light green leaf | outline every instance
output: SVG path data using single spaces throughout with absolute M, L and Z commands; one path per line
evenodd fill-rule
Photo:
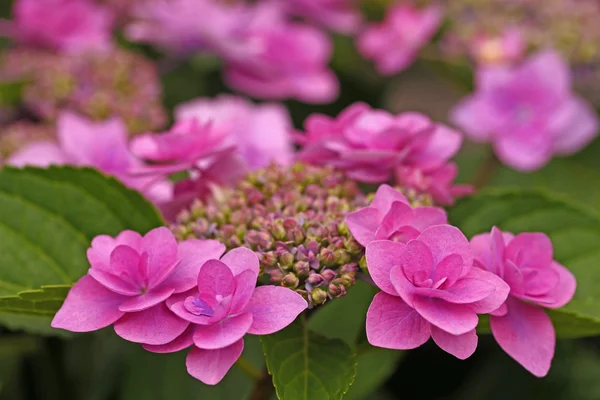
M 555 259 L 568 268 L 576 275 L 578 285 L 577 291 L 572 301 L 561 310 L 554 310 L 551 314 L 558 333 L 570 337 L 593 335 L 600 333 L 600 259 L 600 216 L 594 212 L 558 197 L 554 197 L 542 192 L 523 189 L 505 190 L 497 190 L 484 191 L 473 197 L 462 200 L 449 213 L 450 222 L 458 227 L 469 237 L 482 232 L 489 232 L 494 225 L 505 231 L 516 233 L 528 231 L 546 233 L 553 242 Z
M 362 281 L 357 281 L 355 285 L 350 288 L 346 296 L 332 300 L 321 306 L 312 314 L 309 320 L 309 328 L 313 331 L 329 338 L 336 338 L 344 341 L 353 347 L 359 336 L 365 330 L 366 315 L 367 311 L 376 291 L 374 287 Z
M 372 393 L 385 383 L 394 372 L 398 363 L 405 353 L 400 351 L 378 348 L 365 344 L 358 349 L 358 360 L 356 376 L 354 382 L 350 388 L 349 392 L 344 396 L 344 400 L 366 400 L 371 398 Z
M 299 321 L 281 331 L 271 335 L 261 337 L 269 372 L 273 377 L 273 383 L 276 389 L 279 400 L 340 400 L 348 390 L 354 379 L 356 372 L 356 356 L 348 345 L 339 339 L 328 339 L 309 330 L 305 321 Z
M 86 259 L 86 251 L 93 237 L 100 234 L 115 235 L 122 230 L 130 229 L 143 233 L 164 223 L 155 208 L 138 193 L 125 187 L 121 183 L 90 168 L 52 167 L 48 169 L 29 168 L 19 169 L 6 167 L 0 170 L 0 322 L 40 331 L 40 326 L 30 318 L 31 325 L 22 316 L 36 316 L 45 317 L 42 325 L 47 327 L 47 318 L 53 315 L 60 306 L 72 284 L 85 274 L 89 266 Z M 17 317 L 12 324 L 12 315 Z

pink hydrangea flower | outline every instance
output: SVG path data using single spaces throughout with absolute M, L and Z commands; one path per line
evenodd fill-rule
M 184 332 L 190 324 L 170 311 L 164 302 L 172 295 L 185 292 L 194 287 L 199 270 L 205 261 L 220 257 L 225 251 L 225 246 L 217 241 L 207 240 L 189 240 L 178 244 L 173 235 L 166 227 L 152 229 L 144 236 L 132 231 L 124 231 L 115 238 L 106 235 L 96 236 L 87 254 L 91 267 L 86 275 L 77 282 L 70 291 L 63 305 L 52 321 L 52 327 L 77 332 L 86 332 L 98 330 L 113 324 L 117 334 L 125 339 L 133 342 L 157 345 L 169 343 Z
M 286 11 L 291 14 L 302 17 L 338 32 L 345 34 L 351 34 L 355 33 L 362 23 L 362 17 L 358 9 L 357 1 L 353 0 L 281 0 L 286 7 Z
M 372 202 L 369 206 L 348 214 L 346 218 L 346 223 L 353 236 L 361 245 L 366 246 L 374 240 L 390 240 L 405 243 L 419 236 L 422 231 L 430 226 L 447 224 L 447 215 L 443 209 L 435 207 L 420 207 L 412 208 L 407 198 L 398 191 L 387 185 L 380 185 Z
M 236 35 L 220 49 L 220 53 L 225 60 L 224 78 L 231 87 L 255 97 L 273 99 L 293 98 L 310 103 L 329 103 L 338 96 L 339 86 L 336 76 L 327 66 L 332 55 L 332 45 L 328 36 L 317 28 L 289 20 L 275 4 L 266 2 L 254 5 Z
M 447 225 L 437 225 L 425 229 L 417 238 L 406 243 L 387 241 L 373 241 L 366 248 L 367 266 L 372 279 L 382 291 L 376 295 L 368 310 L 366 325 L 367 338 L 372 345 L 392 349 L 412 349 L 424 344 L 431 336 L 440 348 L 461 359 L 467 358 L 475 351 L 478 339 L 475 330 L 478 323 L 477 315 L 492 312 L 505 302 L 510 289 L 498 276 L 473 266 L 473 258 L 469 242 L 457 228 Z
M 492 142 L 496 154 L 503 163 L 520 171 L 531 171 L 541 168 L 555 155 L 567 155 L 577 152 L 589 143 L 598 133 L 598 118 L 591 106 L 571 91 L 572 79 L 567 63 L 555 51 L 545 50 L 535 54 L 516 67 L 497 66 L 483 67 L 477 71 L 476 92 L 459 103 L 452 111 L 452 118 L 455 124 L 465 131 L 471 139 L 481 142 Z
M 24 45 L 42 47 L 60 51 L 72 52 L 106 50 L 112 46 L 112 32 L 113 18 L 107 9 L 89 0 L 16 0 L 13 9 L 14 21 L 4 22 L 0 27 L 0 34 L 11 36 Z
M 513 63 L 519 60 L 525 55 L 526 49 L 526 44 L 519 28 L 507 28 L 498 36 L 492 36 L 484 34 L 476 35 L 470 44 L 469 49 L 472 57 L 480 64 L 508 64 Z
M 197 287 L 185 293 L 171 297 L 166 301 L 169 308 L 183 321 L 190 324 L 184 333 L 172 342 L 161 346 L 143 345 L 146 350 L 159 353 L 170 353 L 193 347 L 186 359 L 187 370 L 191 375 L 207 384 L 213 385 L 218 384 L 242 353 L 244 346 L 243 336 L 247 334 L 260 335 L 272 334 L 284 328 L 294 321 L 298 315 L 309 306 L 301 296 L 290 289 L 278 286 L 266 286 L 256 287 L 259 270 L 259 260 L 255 253 L 245 248 L 237 248 L 227 253 L 219 260 L 207 260 L 201 268 L 197 277 Z
M 262 168 L 274 162 L 284 165 L 289 164 L 293 157 L 293 149 L 290 133 L 293 127 L 291 119 L 285 107 L 279 104 L 255 104 L 243 98 L 229 95 L 222 95 L 214 99 L 199 98 L 177 106 L 175 110 L 176 120 L 181 121 L 195 119 L 202 124 L 210 123 L 211 129 L 221 132 L 226 136 L 226 141 L 236 146 L 237 151 L 247 163 L 250 169 Z
M 385 18 L 381 23 L 375 23 L 367 25 L 363 33 L 358 37 L 357 46 L 360 53 L 367 59 L 374 61 L 378 71 L 385 75 L 391 75 L 402 71 L 410 66 L 415 59 L 419 50 L 431 39 L 441 24 L 443 17 L 443 11 L 438 5 L 432 5 L 421 9 L 412 4 L 404 3 L 388 7 Z
M 509 233 L 503 233 L 494 226 L 491 232 L 473 237 L 471 243 L 475 259 L 475 266 L 498 275 L 510 286 L 510 295 L 507 301 L 498 309 L 491 313 L 490 322 L 493 335 L 502 349 L 534 375 L 542 378 L 548 373 L 554 353 L 556 339 L 554 327 L 549 317 L 540 307 L 559 308 L 567 304 L 573 298 L 576 288 L 576 280 L 573 274 L 563 266 L 553 260 L 553 248 L 550 239 L 543 233 L 522 233 L 515 236 Z
M 305 122 L 305 135 L 299 134 L 295 138 L 304 147 L 298 155 L 299 160 L 318 165 L 332 165 L 345 171 L 350 178 L 369 183 L 382 183 L 390 180 L 394 172 L 398 172 L 399 179 L 402 184 L 430 193 L 441 201 L 446 202 L 448 196 L 437 196 L 438 193 L 453 194 L 451 175 L 447 173 L 449 159 L 457 153 L 462 143 L 461 135 L 448 127 L 433 122 L 422 114 L 410 112 L 395 115 L 383 110 L 375 110 L 363 103 L 356 103 L 345 110 L 336 118 L 315 114 L 309 116 Z
M 65 111 L 59 116 L 56 127 L 58 142 L 50 141 L 40 141 L 31 143 L 14 153 L 6 160 L 6 164 L 20 167 L 28 165 L 46 167 L 50 165 L 69 165 L 94 167 L 105 173 L 116 177 L 129 187 L 139 190 L 150 199 L 156 202 L 161 202 L 170 200 L 172 196 L 172 186 L 168 181 L 159 179 L 150 179 L 146 177 L 132 177 L 129 173 L 130 169 L 142 167 L 142 162 L 132 155 L 128 148 L 126 126 L 120 119 L 114 118 L 101 122 L 94 122 L 71 112 Z

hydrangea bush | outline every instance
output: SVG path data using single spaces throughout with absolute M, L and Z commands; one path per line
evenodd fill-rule
M 464 29 L 465 6 L 432 1 L 284 0 L 234 1 L 202 0 L 14 0 L 0 23 L 0 35 L 6 38 L 0 64 L 0 399 L 186 399 L 259 400 L 436 398 L 516 398 L 593 399 L 600 359 L 593 347 L 600 332 L 600 248 L 598 115 L 588 91 L 579 92 L 580 65 L 566 55 L 555 34 L 537 26 L 515 26 L 513 16 L 486 29 Z M 549 16 L 549 11 L 521 4 L 512 11 Z M 587 38 L 589 26 L 581 24 L 572 33 Z M 418 104 L 413 110 L 402 107 L 398 96 Z M 490 3 L 469 6 L 488 16 Z M 430 388 L 431 379 L 446 383 Z

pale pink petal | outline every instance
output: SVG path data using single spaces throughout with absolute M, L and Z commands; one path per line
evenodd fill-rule
M 175 293 L 182 293 L 195 287 L 199 272 L 203 264 L 210 259 L 218 259 L 222 256 L 226 249 L 225 245 L 215 240 L 201 240 L 192 239 L 179 243 L 179 256 L 181 260 L 174 270 L 162 283 L 160 287 L 170 287 L 175 289 Z
M 549 162 L 552 157 L 552 140 L 541 127 L 521 127 L 519 128 L 510 128 L 511 132 L 500 132 L 494 143 L 494 149 L 496 154 L 501 162 L 521 172 L 532 172 L 542 167 Z
M 114 325 L 115 332 L 124 339 L 133 342 L 154 345 L 159 345 L 166 344 L 173 341 L 184 332 L 190 323 L 180 318 L 170 311 L 163 302 L 151 308 L 140 312 L 132 313 L 128 313 L 116 322 Z
M 198 348 L 207 349 L 220 349 L 229 346 L 243 338 L 252 324 L 253 318 L 251 313 L 247 312 L 224 320 L 215 324 L 207 326 L 197 326 L 193 337 L 194 343 Z
M 467 97 L 459 102 L 451 111 L 450 119 L 455 125 L 466 133 L 470 139 L 479 142 L 486 142 L 490 140 L 493 134 L 501 123 L 501 119 L 497 116 L 495 111 L 486 98 L 477 95 L 473 95 Z
M 569 65 L 557 51 L 553 50 L 541 50 L 531 56 L 525 63 L 520 73 L 528 77 L 532 77 L 538 80 L 542 80 L 543 84 L 552 95 L 565 95 L 571 91 L 572 81 L 571 71 Z
M 411 225 L 420 231 L 422 231 L 431 226 L 436 225 L 443 225 L 448 223 L 447 219 L 447 215 L 445 211 L 441 208 L 435 207 L 418 207 L 414 209 L 414 219 Z
M 475 351 L 478 343 L 478 338 L 475 329 L 462 335 L 453 335 L 442 330 L 432 325 L 431 326 L 431 335 L 436 344 L 442 349 L 447 352 L 462 360 L 466 359 L 472 355 Z
M 235 284 L 234 277 L 229 267 L 221 261 L 215 260 L 208 260 L 201 268 L 197 278 L 198 290 L 201 298 L 208 303 L 210 307 L 214 309 L 218 305 L 217 296 L 221 298 L 225 298 L 232 295 L 235 289 Z
M 486 314 L 495 311 L 505 303 L 510 291 L 510 286 L 496 275 L 478 268 L 472 268 L 464 278 L 472 278 L 487 282 L 495 287 L 495 291 L 485 298 L 479 301 L 470 304 L 471 308 L 478 314 Z
M 178 260 L 178 246 L 175 238 L 171 231 L 165 227 L 160 227 L 152 230 L 146 234 L 142 240 L 142 250 L 148 254 L 148 264 L 150 281 L 148 286 L 154 287 L 161 283 L 176 267 Z
M 551 129 L 555 134 L 553 149 L 557 154 L 566 155 L 572 154 L 578 151 L 588 144 L 591 140 L 597 136 L 599 132 L 599 125 L 598 114 L 591 106 L 582 99 L 574 96 L 567 101 L 560 112 L 552 116 L 551 125 Z
M 117 309 L 126 297 L 120 295 L 112 292 L 93 279 L 91 276 L 86 275 L 79 280 L 70 290 L 65 301 L 60 309 L 56 314 L 51 324 L 53 328 L 63 329 L 75 332 L 88 332 L 98 330 L 108 326 L 116 321 L 125 314 Z
M 429 248 L 434 258 L 434 263 L 437 264 L 446 257 L 452 254 L 457 254 L 461 256 L 466 268 L 470 268 L 473 262 L 473 258 L 469 242 L 461 231 L 456 227 L 448 225 L 437 225 L 425 229 L 417 239 L 426 244 Z M 466 273 L 465 268 L 463 268 L 463 272 Z
M 375 208 L 381 212 L 383 216 L 388 213 L 393 203 L 397 201 L 407 204 L 409 203 L 405 196 L 397 190 L 386 184 L 380 185 L 370 206 Z
M 507 302 L 508 306 L 508 313 L 501 317 L 491 316 L 490 320 L 492 332 L 494 337 L 502 349 L 529 371 L 537 377 L 544 377 L 549 371 L 554 353 L 556 338 L 554 328 L 550 319 L 544 311 L 534 306 L 518 300 L 510 298 Z
M 193 345 L 193 335 L 195 328 L 194 324 L 190 324 L 186 330 L 178 337 L 173 341 L 163 345 L 152 345 L 144 344 L 142 345 L 145 350 L 155 353 L 159 353 L 163 354 L 170 353 L 174 353 L 188 348 Z
M 29 166 L 46 167 L 50 165 L 61 165 L 69 162 L 68 156 L 65 155 L 63 151 L 59 146 L 52 142 L 46 141 L 39 141 L 41 142 L 32 143 L 25 146 L 12 154 L 6 160 L 6 164 L 18 167 Z
M 119 306 L 119 310 L 125 312 L 137 312 L 145 310 L 150 308 L 164 301 L 173 294 L 173 289 L 165 287 L 161 289 L 160 288 L 154 289 L 148 292 L 135 297 L 130 298 L 125 301 Z
M 414 309 L 410 307 L 399 297 L 380 292 L 374 298 L 367 312 L 366 327 L 367 339 L 371 345 L 379 347 L 401 350 L 413 349 L 418 347 L 427 342 L 430 336 L 429 327 L 429 323 L 420 316 Z
M 461 335 L 475 329 L 478 323 L 478 318 L 476 313 L 467 305 L 452 304 L 439 299 L 416 296 L 413 301 L 414 307 L 420 315 L 432 324 L 449 333 L 456 335 Z
M 259 271 L 259 261 L 257 255 L 251 250 L 245 247 L 241 247 L 232 250 L 225 254 L 220 260 L 229 267 L 234 276 L 238 275 L 244 271 L 249 270 L 258 275 Z
M 235 282 L 236 288 L 232 300 L 230 314 L 234 315 L 243 312 L 255 291 L 258 276 L 256 272 L 252 270 L 245 270 L 235 277 Z
M 412 239 L 417 237 L 420 231 L 415 229 L 410 229 L 403 228 L 407 225 L 411 225 L 413 219 L 414 213 L 411 207 L 407 204 L 397 201 L 392 204 L 388 213 L 383 218 L 375 236 L 382 239 L 388 239 L 393 235 L 395 241 L 407 242 Z
M 308 308 L 308 304 L 301 295 L 287 288 L 269 285 L 256 288 L 245 310 L 253 315 L 253 323 L 247 333 L 258 335 L 264 335 L 274 333 L 284 328 L 293 322 L 300 313 Z
M 370 276 L 378 287 L 385 292 L 392 295 L 399 295 L 391 282 L 390 273 L 393 267 L 400 265 L 400 260 L 406 244 L 384 240 L 371 242 L 366 248 L 366 256 L 367 266 Z
M 244 341 L 241 339 L 225 348 L 214 350 L 208 350 L 196 348 L 195 347 L 191 350 L 186 359 L 186 365 L 188 373 L 197 379 L 208 385 L 215 385 L 219 383 L 242 354 L 244 347 Z
M 353 237 L 355 238 L 357 242 L 366 247 L 371 241 L 375 240 L 375 233 L 379 227 L 382 217 L 381 213 L 376 209 L 372 207 L 366 207 L 357 211 L 349 213 L 346 217 L 346 224 Z

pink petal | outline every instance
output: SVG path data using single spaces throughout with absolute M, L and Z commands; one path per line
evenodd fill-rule
M 124 339 L 133 342 L 154 345 L 162 345 L 173 341 L 184 332 L 190 323 L 178 317 L 168 309 L 163 302 L 151 308 L 140 312 L 132 313 L 128 313 L 116 322 L 114 325 L 115 332 Z
M 126 300 L 119 306 L 119 310 L 125 312 L 137 312 L 145 310 L 150 308 L 164 301 L 173 294 L 174 290 L 166 287 L 161 289 L 159 288 L 151 290 L 148 292 L 138 296 L 130 298 Z
M 431 226 L 436 225 L 443 225 L 448 223 L 447 219 L 447 215 L 445 211 L 441 208 L 435 207 L 418 207 L 414 209 L 414 219 L 411 225 L 420 231 L 422 231 Z
M 257 255 L 251 250 L 247 248 L 241 247 L 232 250 L 225 254 L 220 260 L 229 267 L 234 276 L 238 275 L 248 269 L 258 275 L 259 271 L 259 261 Z
M 88 260 L 93 267 L 102 269 L 106 271 L 110 271 L 110 256 L 113 250 L 119 245 L 125 245 L 132 248 L 138 252 L 140 251 L 142 236 L 138 233 L 130 230 L 126 230 L 119 233 L 116 238 L 106 235 L 98 235 L 92 240 L 91 245 L 87 252 Z
M 563 155 L 573 154 L 581 149 L 597 136 L 599 131 L 599 124 L 598 115 L 592 107 L 582 99 L 574 96 L 566 102 L 560 112 L 552 116 L 550 129 L 554 132 L 556 136 L 553 145 L 553 149 L 555 153 Z
M 451 287 L 455 285 L 455 284 L 462 274 L 463 270 L 464 264 L 463 260 L 461 256 L 457 254 L 451 254 L 443 259 L 435 266 L 433 274 L 433 281 L 438 282 L 445 278 L 445 281 L 442 287 Z
M 220 349 L 229 346 L 243 338 L 248 331 L 253 321 L 252 313 L 247 312 L 224 320 L 215 324 L 207 326 L 197 326 L 193 337 L 195 345 L 199 348 L 212 350 L 213 349 Z
M 51 324 L 53 328 L 63 329 L 75 332 L 88 332 L 98 330 L 110 325 L 116 321 L 125 314 L 118 309 L 119 304 L 123 302 L 126 297 L 114 293 L 104 287 L 90 276 L 86 275 L 79 280 L 70 290 L 65 301 L 60 309 L 55 316 Z
M 473 330 L 461 335 L 453 335 L 442 330 L 432 325 L 431 326 L 431 335 L 436 344 L 442 349 L 447 352 L 462 360 L 466 359 L 472 355 L 475 351 L 477 346 L 478 340 L 475 329 Z
M 509 298 L 508 302 L 508 313 L 503 317 L 491 316 L 490 321 L 493 335 L 502 349 L 529 371 L 537 377 L 544 377 L 549 371 L 554 353 L 556 339 L 554 328 L 550 319 L 544 311 L 534 306 L 515 299 Z
M 193 334 L 195 329 L 194 325 L 190 324 L 186 330 L 178 337 L 173 341 L 163 345 L 152 345 L 144 344 L 142 345 L 145 350 L 155 353 L 159 353 L 163 354 L 170 353 L 174 353 L 188 348 L 193 345 Z
M 180 318 L 187 321 L 197 325 L 210 325 L 218 322 L 223 318 L 215 318 L 216 311 L 213 316 L 201 315 L 196 315 L 188 311 L 188 310 L 185 306 L 185 299 L 174 303 L 170 302 L 171 298 L 166 303 L 170 310 Z
M 408 205 L 409 203 L 405 196 L 397 190 L 386 184 L 380 185 L 370 206 L 375 208 L 381 212 L 383 216 L 388 213 L 393 203 L 397 201 L 404 203 Z
M 502 306 L 508 297 L 510 290 L 509 285 L 496 275 L 478 268 L 472 268 L 464 278 L 471 278 L 485 281 L 496 289 L 490 295 L 483 299 L 470 304 L 471 308 L 478 314 L 486 314 L 495 311 Z
M 445 331 L 451 334 L 458 335 L 464 334 L 476 328 L 478 321 L 477 314 L 467 305 L 452 304 L 439 299 L 416 296 L 413 301 L 414 307 L 420 315 L 432 324 Z
M 418 295 L 424 297 L 429 297 L 441 299 L 454 304 L 469 304 L 483 300 L 495 292 L 495 287 L 491 284 L 483 280 L 466 278 L 458 281 L 452 287 L 445 289 L 415 288 L 412 295 Z
M 195 287 L 197 278 L 202 265 L 207 261 L 211 259 L 218 259 L 222 256 L 226 249 L 225 245 L 215 240 L 199 240 L 191 239 L 183 242 L 179 243 L 179 256 L 181 260 L 174 270 L 162 283 L 160 287 L 170 287 L 175 289 L 175 293 L 182 293 Z
M 367 266 L 370 276 L 379 288 L 389 294 L 394 295 L 398 295 L 390 279 L 390 272 L 394 266 L 400 265 L 400 259 L 406 245 L 402 243 L 383 240 L 371 242 L 366 248 L 366 256 Z
M 246 308 L 246 312 L 252 313 L 253 317 L 253 323 L 247 333 L 258 335 L 264 335 L 274 333 L 284 328 L 293 322 L 300 313 L 308 308 L 308 303 L 297 293 L 287 288 L 275 286 L 261 286 L 256 288 Z
M 559 308 L 565 306 L 573 297 L 575 293 L 577 284 L 575 276 L 565 267 L 556 262 L 553 262 L 550 267 L 558 274 L 559 278 L 558 284 L 548 292 L 541 296 L 524 296 L 525 299 L 538 304 L 544 307 L 553 308 Z
M 410 205 L 397 201 L 391 204 L 389 212 L 385 215 L 381 221 L 381 224 L 376 233 L 376 238 L 388 239 L 393 234 L 401 228 L 412 223 L 414 213 Z M 399 241 L 407 242 L 411 239 L 416 238 L 421 231 L 413 230 L 414 232 L 410 232 L 408 237 L 400 239 L 406 239 Z M 416 231 L 417 235 L 413 237 L 414 233 Z M 394 235 L 396 241 L 398 236 Z
M 512 261 L 521 269 L 529 267 L 534 267 L 545 268 L 553 262 L 553 247 L 549 237 L 542 233 L 520 233 L 507 245 L 505 256 Z
M 451 111 L 450 118 L 453 123 L 467 134 L 471 140 L 479 142 L 485 142 L 489 141 L 502 120 L 497 116 L 493 106 L 489 103 L 485 97 L 477 95 L 473 95 L 465 98 L 458 103 Z
M 215 385 L 219 383 L 242 354 L 244 347 L 244 342 L 241 338 L 240 340 L 225 348 L 214 350 L 208 350 L 196 348 L 195 347 L 191 350 L 186 359 L 186 365 L 188 373 L 197 379 L 208 385 Z
M 99 268 L 90 268 L 88 271 L 89 275 L 92 277 L 102 285 L 113 292 L 126 296 L 138 296 L 140 292 L 139 288 L 133 285 L 133 282 L 126 282 L 119 277 L 103 270 Z
M 376 209 L 372 207 L 366 207 L 357 211 L 349 213 L 346 217 L 346 223 L 349 230 L 358 243 L 366 247 L 371 241 L 375 240 L 375 233 L 379 227 L 382 217 L 381 213 Z
M 434 263 L 437 264 L 446 257 L 452 254 L 457 254 L 461 256 L 466 268 L 470 268 L 473 262 L 471 248 L 469 242 L 461 231 L 456 227 L 448 225 L 437 225 L 425 229 L 417 239 L 426 244 L 430 249 L 434 259 Z M 467 272 L 463 267 L 463 273 Z
M 396 264 L 401 266 L 406 278 L 416 286 L 420 286 L 425 280 L 432 278 L 433 266 L 433 258 L 430 250 L 423 242 L 416 240 L 411 240 L 406 246 L 399 259 L 396 260 Z
M 235 289 L 235 284 L 234 277 L 229 267 L 221 261 L 215 260 L 209 260 L 202 266 L 197 279 L 198 287 L 198 291 L 201 298 L 208 303 L 211 308 L 215 309 L 218 304 L 217 297 L 225 298 L 233 294 Z
M 11 165 L 16 167 L 31 166 L 46 167 L 50 165 L 61 165 L 69 162 L 68 156 L 66 156 L 60 147 L 53 142 L 45 141 L 41 141 L 26 145 L 22 148 L 11 155 L 6 161 L 6 165 Z
M 542 167 L 549 162 L 552 157 L 552 140 L 541 127 L 519 127 L 510 131 L 500 132 L 494 143 L 494 149 L 496 154 L 501 162 L 521 172 L 532 172 Z
M 555 287 L 559 283 L 560 277 L 558 272 L 551 268 L 522 268 L 521 272 L 523 276 L 524 284 L 524 294 L 532 296 L 541 296 L 545 294 Z
M 167 227 L 160 227 L 152 230 L 145 235 L 142 240 L 142 251 L 148 252 L 149 284 L 150 287 L 154 287 L 159 284 L 173 271 L 177 264 L 178 260 L 178 246 L 175 237 Z
M 245 270 L 234 278 L 236 287 L 231 304 L 231 314 L 236 314 L 243 312 L 255 291 L 258 276 L 254 270 Z
M 413 349 L 418 347 L 427 342 L 430 336 L 429 327 L 429 323 L 420 316 L 414 309 L 410 307 L 399 297 L 380 292 L 374 298 L 367 312 L 366 327 L 367 338 L 370 344 L 380 347 L 401 350 Z
M 541 50 L 530 57 L 523 66 L 521 73 L 533 77 L 537 80 L 542 80 L 546 88 L 551 94 L 556 95 L 563 96 L 571 91 L 572 81 L 571 71 L 568 64 L 560 54 L 554 50 Z

